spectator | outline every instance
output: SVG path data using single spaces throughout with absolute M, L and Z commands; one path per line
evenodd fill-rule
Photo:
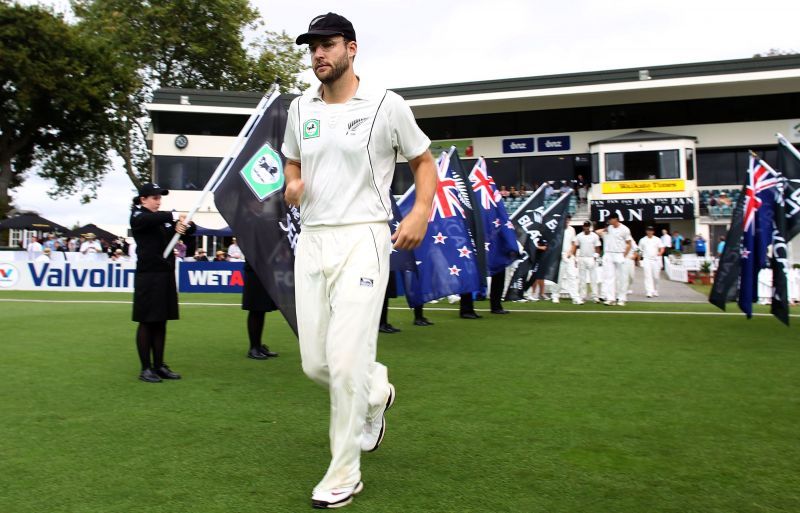
M 236 237 L 232 237 L 232 242 L 228 248 L 227 253 L 229 258 L 233 260 L 239 261 L 244 259 L 244 256 L 239 246 L 238 246 Z
M 75 252 L 78 251 L 79 247 L 79 242 L 77 238 L 73 237 L 68 240 L 67 245 L 67 251 L 71 252 Z
M 195 257 L 195 261 L 202 262 L 208 262 L 209 260 L 206 253 L 206 250 L 202 248 L 199 248 L 195 254 L 194 259 Z
M 588 192 L 588 186 L 584 185 L 580 185 L 577 190 L 578 196 L 578 200 L 581 204 L 585 204 L 587 202 Z
M 672 238 L 672 246 L 677 252 L 681 253 L 683 249 L 683 245 L 684 237 L 676 230 L 674 230 Z
M 516 188 L 513 186 L 510 187 L 509 196 L 512 198 L 518 198 L 520 195 Z
M 553 186 L 553 182 L 547 182 L 547 185 L 544 192 L 545 194 L 545 198 L 549 198 L 555 194 L 556 194 L 556 192 Z
M 499 190 L 500 194 L 503 198 L 508 198 L 510 194 L 511 193 L 507 190 L 505 185 L 501 185 Z
M 717 254 L 717 256 L 721 256 L 724 251 L 725 246 L 726 242 L 725 240 L 725 236 L 720 236 L 719 239 L 716 250 Z
M 530 193 L 526 188 L 526 187 L 523 183 L 520 187 L 519 192 L 519 196 L 525 198 L 523 197 L 527 197 Z
M 27 247 L 27 251 L 29 260 L 33 261 L 42 254 L 43 248 L 42 244 L 39 241 L 39 236 L 33 235 L 28 243 Z
M 115 249 L 110 258 L 111 261 L 119 261 L 124 260 L 124 253 L 122 249 Z
M 704 238 L 701 234 L 697 234 L 695 238 L 695 252 L 698 257 L 703 258 L 706 256 L 707 246 L 706 240 Z
M 43 247 L 46 248 L 50 249 L 52 253 L 53 252 L 56 251 L 56 242 L 57 242 L 55 234 L 51 233 L 47 236 L 47 238 L 43 244 Z
M 97 241 L 95 234 L 91 233 L 87 233 L 85 236 L 86 241 L 82 243 L 80 247 L 80 252 L 85 255 L 92 253 L 99 253 L 103 252 L 102 246 L 99 241 Z
M 725 206 L 729 207 L 733 204 L 732 203 L 731 199 L 728 197 L 727 193 L 723 191 L 719 194 L 718 202 L 720 206 Z
M 176 257 L 181 259 L 185 258 L 186 254 L 187 247 L 185 243 L 184 243 L 182 239 L 181 239 L 176 243 L 175 247 L 176 253 L 175 252 Z
M 216 262 L 222 262 L 227 261 L 227 257 L 224 251 L 218 250 L 216 253 L 214 260 Z
M 559 192 L 561 195 L 572 192 L 572 188 L 569 185 L 567 181 L 562 181 L 561 184 L 561 188 L 560 186 Z

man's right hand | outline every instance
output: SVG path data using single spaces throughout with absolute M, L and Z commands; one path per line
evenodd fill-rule
M 298 178 L 287 183 L 285 193 L 285 201 L 291 206 L 299 207 L 301 198 L 304 190 L 304 183 L 302 179 Z

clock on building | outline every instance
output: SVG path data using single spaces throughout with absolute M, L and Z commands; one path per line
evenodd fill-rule
M 186 148 L 188 145 L 188 138 L 184 135 L 179 135 L 175 137 L 174 143 L 177 148 L 182 149 Z

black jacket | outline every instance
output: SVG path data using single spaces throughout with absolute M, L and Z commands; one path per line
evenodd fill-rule
M 137 255 L 137 272 L 174 272 L 175 264 L 174 254 L 170 254 L 166 259 L 162 258 L 162 253 L 175 233 L 175 227 L 176 223 L 171 212 L 152 212 L 140 206 L 135 206 L 132 211 L 130 221 L 132 233 L 137 245 L 136 251 Z M 191 235 L 196 228 L 191 222 L 185 235 Z

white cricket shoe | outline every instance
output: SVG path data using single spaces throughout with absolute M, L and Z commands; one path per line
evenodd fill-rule
M 656 290 L 653 294 L 654 297 L 659 297 L 659 294 Z
M 552 299 L 552 303 L 556 304 L 560 303 L 560 299 L 557 295 L 553 295 Z
M 625 301 L 619 300 L 617 303 L 618 306 L 625 306 Z
M 607 300 L 603 303 L 606 304 L 604 305 L 611 306 L 615 305 L 615 301 L 611 300 Z
M 574 300 L 573 303 L 575 305 L 581 305 L 585 303 L 585 301 L 581 299 L 576 299 L 578 300 Z
M 648 298 L 652 298 L 653 296 L 653 294 L 646 294 L 647 299 Z
M 386 429 L 385 413 L 390 409 L 394 402 L 396 397 L 395 387 L 389 383 L 389 395 L 385 405 L 373 419 L 367 418 L 364 425 L 361 442 L 361 450 L 367 452 L 372 452 L 378 449 L 384 437 Z
M 601 303 L 601 299 L 599 297 L 595 297 L 593 300 L 594 303 Z
M 312 495 L 312 507 L 315 509 L 333 509 L 346 506 L 352 502 L 354 497 L 360 493 L 364 487 L 363 481 L 359 481 L 355 486 L 351 487 L 341 488 L 325 491 L 315 491 Z

